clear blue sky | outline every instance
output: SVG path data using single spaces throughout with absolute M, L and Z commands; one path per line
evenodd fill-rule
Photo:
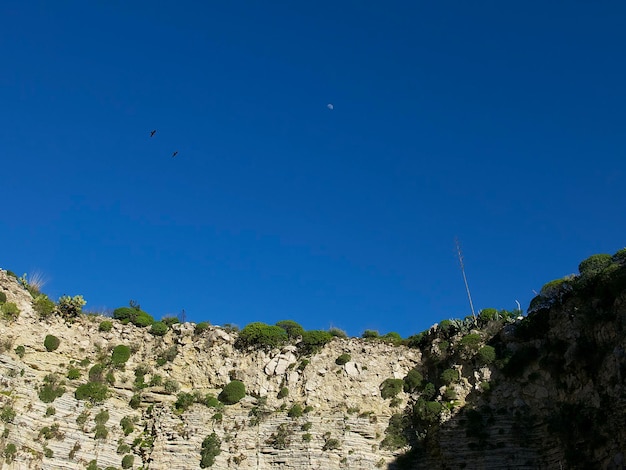
M 578 263 L 591 254 L 616 251 L 626 245 L 626 2 L 316 1 L 44 1 L 4 0 L 0 5 L 0 142 L 2 209 L 0 220 L 0 266 L 18 273 L 40 271 L 49 279 L 44 291 L 53 296 L 83 294 L 89 309 L 117 308 L 133 299 L 156 318 L 185 310 L 189 320 L 216 324 L 293 319 L 309 330 L 338 326 L 354 336 L 369 328 L 409 336 L 444 318 L 465 317 L 470 311 L 453 239 L 460 238 L 475 308 L 515 308 L 517 298 L 524 309 L 543 283 L 576 271 Z

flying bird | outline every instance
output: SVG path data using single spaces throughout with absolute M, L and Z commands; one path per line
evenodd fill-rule
M 172 153 L 172 159 L 174 156 L 175 158 L 178 153 L 178 151 L 174 151 L 173 155 Z
M 327 108 L 330 110 L 333 110 L 334 109 L 334 105 L 332 103 L 328 103 L 330 104 L 327 104 Z
M 153 137 L 155 135 L 156 131 L 157 130 L 152 130 L 150 133 L 150 137 Z

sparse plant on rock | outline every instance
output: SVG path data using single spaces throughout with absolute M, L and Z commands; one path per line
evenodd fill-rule
M 201 453 L 200 468 L 206 468 L 211 467 L 215 462 L 215 457 L 221 453 L 220 445 L 221 447 L 221 441 L 218 436 L 214 432 L 205 438 L 202 443 L 201 449 Z
M 346 353 L 344 353 L 342 354 L 336 358 L 335 363 L 336 364 L 341 366 L 346 364 L 347 362 L 351 361 L 351 355 Z
M 384 380 L 380 386 L 381 396 L 384 399 L 389 399 L 394 397 L 403 390 L 404 385 L 404 381 L 401 379 L 395 379 L 389 378 Z
M 226 405 L 232 405 L 240 401 L 244 397 L 246 393 L 245 386 L 242 381 L 237 380 L 233 380 L 226 385 L 222 391 L 218 396 L 218 400 Z
M 60 340 L 56 336 L 49 334 L 45 336 L 44 342 L 44 346 L 48 352 L 50 352 L 54 351 L 58 348 L 60 344 Z
M 78 316 L 82 311 L 82 309 L 87 302 L 84 299 L 82 295 L 78 295 L 71 297 L 66 295 L 60 297 L 58 301 L 57 306 L 59 313 L 66 318 L 73 318 Z

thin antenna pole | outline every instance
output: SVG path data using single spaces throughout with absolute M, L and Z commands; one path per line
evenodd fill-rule
M 469 301 L 472 314 L 474 321 L 476 321 L 476 317 L 472 300 L 465 272 L 464 266 L 463 259 L 458 238 L 455 238 L 455 242 L 458 256 L 461 269 Z

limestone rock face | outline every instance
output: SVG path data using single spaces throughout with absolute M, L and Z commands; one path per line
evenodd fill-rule
M 17 452 L 9 460 L 0 455 L 0 469 L 83 469 L 95 459 L 98 468 L 121 468 L 124 456 L 134 456 L 133 468 L 180 470 L 200 468 L 202 440 L 214 432 L 221 441 L 221 453 L 216 456 L 214 468 L 252 469 L 279 468 L 283 469 L 380 468 L 383 462 L 391 462 L 401 450 L 391 451 L 380 448 L 390 416 L 396 411 L 380 394 L 380 383 L 387 378 L 401 376 L 420 362 L 420 351 L 351 339 L 335 339 L 316 354 L 309 356 L 307 366 L 299 366 L 302 359 L 293 345 L 274 351 L 238 351 L 234 346 L 236 335 L 216 326 L 195 335 L 193 323 L 175 324 L 163 338 L 154 336 L 146 329 L 113 320 L 110 332 L 99 331 L 99 323 L 106 318 L 82 316 L 70 323 L 55 315 L 43 320 L 32 309 L 32 297 L 13 279 L 0 270 L 0 289 L 20 308 L 20 315 L 13 323 L 0 319 L 0 409 L 15 411 L 15 416 L 6 415 L 0 423 L 0 454 L 13 444 Z M 106 363 L 115 345 L 128 345 L 133 353 L 127 363 L 109 369 L 107 398 L 101 403 L 75 399 L 76 388 L 89 381 L 89 371 L 95 364 Z M 223 387 L 234 378 L 245 383 L 247 394 L 238 404 L 217 409 L 197 402 L 183 410 L 175 407 L 180 392 L 216 397 Z M 40 393 L 48 377 L 53 377 L 65 391 L 52 401 L 43 402 Z M 44 346 L 44 337 L 50 333 L 61 340 L 58 349 L 49 353 Z M 344 352 L 350 353 L 353 361 L 341 367 L 333 361 Z M 296 403 L 307 412 L 288 417 L 288 412 Z M 68 379 L 70 368 L 77 370 L 81 377 Z M 277 393 L 286 386 L 289 394 L 280 400 Z M 98 424 L 105 412 L 109 414 L 104 424 Z M 138 382 L 137 371 L 143 371 L 142 382 Z M 23 346 L 23 354 L 16 353 L 17 346 Z M 131 406 L 133 396 L 140 399 Z
M 21 310 L 17 319 L 0 315 L 0 469 L 109 469 L 129 468 L 181 470 L 200 468 L 203 442 L 209 437 L 220 446 L 212 468 L 225 469 L 448 469 L 625 469 L 626 442 L 626 262 L 606 286 L 581 284 L 581 289 L 537 307 L 523 320 L 475 322 L 455 321 L 440 329 L 437 325 L 411 339 L 411 348 L 373 340 L 335 338 L 314 354 L 303 355 L 297 343 L 273 350 L 235 348 L 237 333 L 213 326 L 199 333 L 192 323 L 176 324 L 163 336 L 153 336 L 147 329 L 111 320 L 111 331 L 100 331 L 101 316 L 82 315 L 69 322 L 55 314 L 43 319 L 33 310 L 31 295 L 0 269 L 0 291 Z M 233 379 L 245 383 L 246 395 L 238 403 L 224 407 L 215 399 Z M 131 354 L 126 362 L 115 364 L 111 353 L 117 345 L 129 346 Z M 43 344 L 47 334 L 61 339 L 58 348 L 49 352 Z M 342 354 L 351 356 L 349 362 L 337 361 Z

